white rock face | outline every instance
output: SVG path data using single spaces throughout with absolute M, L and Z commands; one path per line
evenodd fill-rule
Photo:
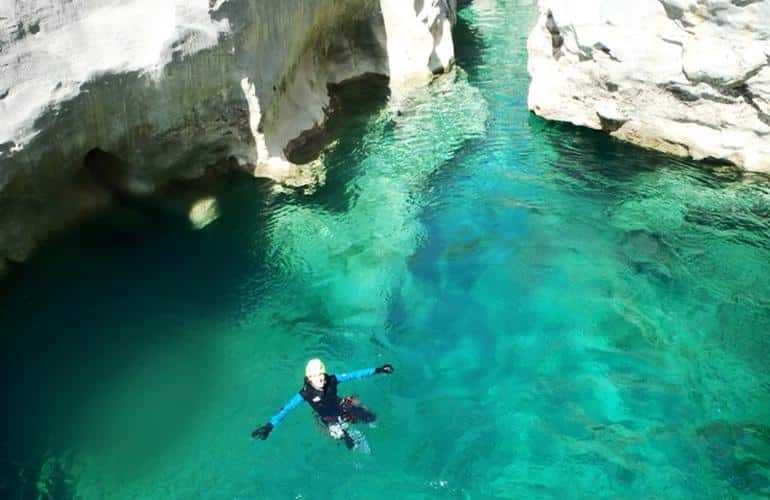
M 542 117 L 607 131 L 614 136 L 643 146 L 697 159 L 711 158 L 728 161 L 748 170 L 770 173 L 770 0 L 638 0 L 631 2 L 612 0 L 539 0 L 540 16 L 528 40 L 529 69 L 532 79 L 529 94 L 529 108 Z
M 307 131 L 320 129 L 331 106 L 327 86 L 370 74 L 389 75 L 394 84 L 423 79 L 452 65 L 453 53 L 449 24 L 456 12 L 455 0 L 39 0 L 0 0 L 0 269 L 4 260 L 23 261 L 39 239 L 85 210 L 108 202 L 110 192 L 145 193 L 172 179 L 196 177 L 229 157 L 252 174 L 299 186 L 322 174 L 315 168 L 290 163 L 284 154 L 288 143 Z
M 416 80 L 418 84 L 427 80 L 432 73 L 445 71 L 452 63 L 454 58 L 454 49 L 451 34 L 451 24 L 454 14 L 454 1 L 450 4 L 436 0 L 415 2 L 415 12 L 404 8 L 404 0 L 383 0 L 381 3 L 387 39 L 392 91 L 399 93 L 399 89 L 408 88 Z M 431 72 L 426 72 L 426 59 L 428 63 L 427 69 Z

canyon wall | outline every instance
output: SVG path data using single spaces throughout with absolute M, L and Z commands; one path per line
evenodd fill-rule
M 0 263 L 24 260 L 43 237 L 89 210 L 107 204 L 113 196 L 149 193 L 171 180 L 196 178 L 213 169 L 235 167 L 294 186 L 315 182 L 323 173 L 314 164 L 298 165 L 286 160 L 287 145 L 321 128 L 331 108 L 328 86 L 370 75 L 389 76 L 394 95 L 449 68 L 454 60 L 450 28 L 456 12 L 455 0 L 280 0 L 44 0 L 33 2 L 2 0 L 0 8 Z
M 528 40 L 529 68 L 532 79 L 529 95 L 529 108 L 541 117 L 606 131 L 619 139 L 682 156 L 728 162 L 750 171 L 770 173 L 770 0 L 638 0 L 630 3 L 613 0 L 539 0 L 540 16 Z

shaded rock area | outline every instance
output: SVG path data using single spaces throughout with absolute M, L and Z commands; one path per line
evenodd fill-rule
M 532 78 L 528 100 L 529 109 L 541 117 L 606 131 L 613 136 L 642 146 L 696 159 L 731 163 L 749 171 L 770 172 L 770 25 L 770 0 L 740 1 L 712 0 L 643 0 L 629 3 L 610 0 L 589 0 L 578 2 L 563 0 L 539 0 L 540 16 L 528 40 L 528 68 Z
M 296 164 L 287 159 L 287 145 L 300 136 L 321 129 L 332 110 L 328 87 L 372 74 L 388 77 L 397 95 L 451 66 L 454 56 L 450 28 L 456 12 L 455 0 L 427 0 L 416 3 L 393 0 L 287 0 L 283 1 L 209 0 L 154 2 L 147 0 L 97 0 L 90 2 L 47 0 L 40 2 L 4 2 L 0 9 L 0 157 L 0 271 L 10 262 L 24 261 L 38 242 L 51 232 L 116 199 L 153 193 L 172 180 L 199 178 L 208 172 L 235 168 L 295 187 L 323 181 L 320 166 Z M 216 212 L 211 203 L 190 208 L 197 225 Z

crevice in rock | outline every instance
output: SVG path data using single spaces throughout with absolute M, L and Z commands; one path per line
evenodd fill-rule
M 429 58 L 429 67 L 433 69 L 431 69 L 432 74 L 437 75 L 444 73 L 446 70 L 437 54 L 435 48 L 431 54 Z
M 555 59 L 559 59 L 561 55 L 561 47 L 563 46 L 564 40 L 559 28 L 555 21 L 552 11 L 548 9 L 546 16 L 546 28 L 551 36 L 553 56 Z
M 600 122 L 601 130 L 609 132 L 613 132 L 621 128 L 628 120 L 622 119 L 615 119 L 603 116 L 601 114 L 597 113 Z
M 367 109 L 375 101 L 384 103 L 389 96 L 388 78 L 382 75 L 369 73 L 337 84 L 331 84 L 327 86 L 330 98 L 330 104 L 324 111 L 326 115 L 326 119 L 323 124 L 305 131 L 301 135 L 290 141 L 284 149 L 284 154 L 289 161 L 295 164 L 306 164 L 318 158 L 325 148 L 339 138 L 344 122 L 342 115 L 346 116 L 350 114 L 349 110 Z
M 744 83 L 731 89 L 737 96 L 739 96 L 750 106 L 757 112 L 757 116 L 760 121 L 766 125 L 770 126 L 770 114 L 764 112 L 754 100 L 755 96 L 749 89 L 748 84 Z
M 577 50 L 576 54 L 580 62 L 589 61 L 593 60 L 593 52 L 595 48 L 601 50 L 601 46 L 602 47 L 608 50 L 603 44 L 599 43 L 592 46 L 582 44 L 579 38 L 577 32 L 571 27 L 566 30 L 571 33 L 571 35 L 574 40 Z
M 596 43 L 592 46 L 585 45 L 581 44 L 575 32 L 575 39 L 579 52 L 577 53 L 579 61 L 590 61 L 594 59 L 594 49 L 599 50 L 609 56 L 612 60 L 619 61 L 611 55 L 609 48 L 599 42 Z
M 692 157 L 692 154 L 689 145 L 685 143 L 677 141 L 675 141 L 665 138 L 660 138 L 661 142 L 677 147 L 681 147 L 685 152 L 685 156 Z
M 432 53 L 429 57 L 428 65 L 434 75 L 438 75 L 444 73 L 447 69 L 438 54 L 437 51 L 445 34 L 443 33 L 444 29 L 443 23 L 436 23 L 430 27 L 430 32 L 434 40 Z M 451 18 L 451 12 L 446 13 L 447 18 Z M 449 65 L 453 64 L 454 60 L 453 59 L 448 62 Z
M 680 47 L 681 48 L 683 48 L 683 44 L 681 41 L 669 38 L 663 37 L 661 37 L 661 40 L 664 42 L 676 45 Z
M 605 45 L 600 42 L 596 42 L 593 46 L 593 48 L 599 50 L 604 53 L 612 60 L 616 62 L 621 62 L 621 60 L 616 57 L 612 54 L 610 49 Z
M 711 129 L 717 131 L 722 130 L 714 124 L 709 123 L 689 117 L 670 117 L 669 120 L 676 123 L 680 123 L 688 125 L 695 125 L 700 126 Z
M 745 7 L 752 4 L 757 3 L 764 1 L 765 0 L 731 0 L 731 3 L 736 6 L 741 7 Z
M 707 156 L 699 160 L 704 163 L 711 166 L 735 166 L 735 163 L 725 158 L 719 158 L 711 156 Z
M 705 93 L 700 94 L 699 98 L 710 101 L 715 102 L 722 104 L 735 104 L 739 96 L 733 90 L 729 89 L 721 88 L 716 88 L 720 95 Z
M 704 75 L 699 78 L 687 73 L 683 66 L 682 71 L 685 77 L 690 81 L 694 83 L 705 83 L 717 89 L 722 95 L 735 96 L 731 93 L 733 89 L 739 87 L 758 74 L 766 67 L 770 64 L 770 57 L 768 57 L 768 62 L 763 63 L 756 66 L 747 71 L 740 77 L 727 81 L 712 77 L 709 75 Z
M 131 195 L 130 191 L 127 187 L 131 166 L 126 162 L 114 154 L 105 151 L 99 148 L 92 148 L 85 156 L 83 160 L 83 172 L 108 191 L 113 194 L 119 199 L 123 199 Z
M 667 0 L 658 0 L 661 4 L 665 12 L 667 17 L 674 22 L 674 24 L 681 28 L 688 28 L 694 26 L 684 15 L 685 11 L 679 6 L 670 4 Z
M 148 191 L 138 191 L 131 186 L 133 167 L 127 162 L 113 154 L 98 148 L 94 148 L 85 155 L 82 167 L 73 177 L 69 191 L 75 192 L 78 197 L 90 197 L 97 201 L 82 207 L 70 217 L 73 222 L 93 212 L 97 209 L 115 205 L 127 208 L 144 217 L 152 218 L 162 213 L 183 215 L 199 230 L 218 216 L 216 202 L 212 194 L 217 186 L 243 174 L 232 158 L 224 159 L 207 167 L 199 176 L 188 178 L 170 178 Z M 194 217 L 196 206 L 198 215 Z
M 673 83 L 661 84 L 660 87 L 670 93 L 675 97 L 681 101 L 689 103 L 699 100 L 699 96 L 680 86 Z
M 584 62 L 593 60 L 592 54 L 591 51 L 582 50 L 576 55 L 578 55 L 578 59 L 580 62 Z
M 662 6 L 668 18 L 675 21 L 681 20 L 684 14 L 684 10 L 678 6 L 670 4 L 665 0 L 659 0 L 659 2 Z
M 26 33 L 25 28 L 22 22 L 18 22 L 12 30 L 10 34 L 10 40 L 19 40 L 24 37 Z M 0 45 L 0 50 L 2 47 Z
M 744 85 L 752 78 L 758 74 L 766 67 L 770 66 L 770 56 L 766 56 L 767 62 L 756 67 L 748 71 L 740 78 L 729 84 L 729 86 L 737 86 Z

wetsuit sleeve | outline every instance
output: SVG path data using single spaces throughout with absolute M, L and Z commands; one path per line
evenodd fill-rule
M 339 383 L 365 378 L 371 376 L 375 374 L 375 368 L 366 368 L 347 373 L 337 374 L 336 377 Z
M 268 421 L 275 427 L 283 420 L 289 412 L 299 406 L 303 400 L 302 396 L 299 394 L 295 394 L 281 409 L 281 410 Z

